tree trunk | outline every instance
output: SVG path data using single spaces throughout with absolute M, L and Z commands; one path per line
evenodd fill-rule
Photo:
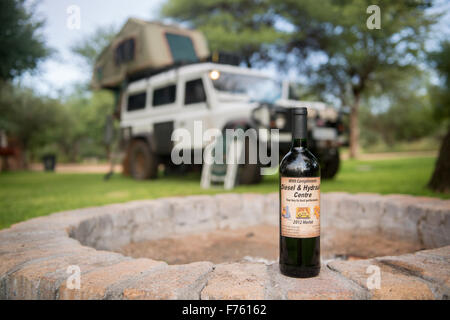
M 350 121 L 350 158 L 355 158 L 358 156 L 359 146 L 359 124 L 358 120 L 359 116 L 359 109 L 360 97 L 359 92 L 358 94 L 354 94 L 354 100 L 352 108 L 351 106 Z
M 445 136 L 442 143 L 437 161 L 436 162 L 435 169 L 430 181 L 428 185 L 431 189 L 437 192 L 450 192 L 450 127 L 449 127 Z

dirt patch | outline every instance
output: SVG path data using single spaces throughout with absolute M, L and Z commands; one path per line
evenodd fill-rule
M 379 234 L 360 234 L 341 232 L 324 235 L 321 239 L 321 245 L 322 257 L 329 259 L 336 257 L 346 260 L 364 259 L 385 256 L 392 256 L 415 252 L 424 248 L 412 241 Z
M 131 243 L 120 248 L 117 252 L 135 258 L 148 258 L 165 261 L 169 264 L 184 264 L 199 261 L 210 261 L 214 263 L 237 262 L 244 259 L 257 261 L 261 259 L 272 261 L 278 260 L 279 231 L 277 226 L 260 225 L 234 230 L 219 230 L 207 233 L 178 236 L 155 240 Z M 383 256 L 398 255 L 413 252 L 422 249 L 416 244 L 409 242 L 378 235 L 357 235 L 340 233 L 335 235 L 329 234 L 321 238 L 321 255 L 324 260 L 334 259 L 347 260 L 356 260 Z
M 231 262 L 241 261 L 245 257 L 260 258 L 268 260 L 274 260 L 278 259 L 278 244 L 279 240 L 278 227 L 263 225 L 233 230 L 219 230 L 212 232 L 174 237 L 128 244 L 117 251 L 122 254 L 136 258 L 144 257 L 156 260 L 166 261 L 169 264 L 184 264 L 199 261 L 210 261 L 214 263 Z
M 58 163 L 55 168 L 56 173 L 106 173 L 110 171 L 110 164 L 90 164 L 62 163 Z M 32 171 L 44 171 L 43 164 L 39 163 L 34 163 L 29 166 Z M 116 165 L 114 168 L 114 172 L 118 173 L 121 169 L 120 165 Z
M 406 152 L 395 152 L 373 153 L 364 153 L 359 155 L 357 160 L 377 160 L 394 159 L 398 159 L 414 157 L 437 157 L 438 153 L 437 151 L 408 151 Z M 343 160 L 349 160 L 349 154 L 344 152 L 341 156 Z

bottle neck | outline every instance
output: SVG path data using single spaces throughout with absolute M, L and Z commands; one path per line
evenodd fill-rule
M 307 146 L 307 139 L 305 138 L 294 138 L 292 141 L 292 148 L 306 148 Z
M 292 148 L 301 148 L 299 147 L 306 148 L 307 146 L 307 115 L 306 113 L 304 114 L 294 114 L 293 121 L 293 127 L 292 144 Z

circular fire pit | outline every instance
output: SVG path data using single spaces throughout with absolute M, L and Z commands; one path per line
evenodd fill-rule
M 276 261 L 278 252 L 278 194 L 224 194 L 213 196 L 197 196 L 141 201 L 62 212 L 20 223 L 0 232 L 0 299 L 398 299 L 445 299 L 450 295 L 450 201 L 429 198 L 395 195 L 329 193 L 322 195 L 322 269 L 319 277 L 307 279 L 286 278 L 279 273 Z M 371 288 L 369 279 L 375 270 L 379 272 L 380 287 Z M 73 288 L 73 278 L 78 276 L 79 286 Z

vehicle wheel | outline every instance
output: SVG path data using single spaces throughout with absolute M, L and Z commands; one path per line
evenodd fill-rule
M 339 149 L 331 149 L 329 154 L 325 157 L 324 158 L 321 165 L 321 177 L 324 179 L 332 179 L 337 173 L 339 169 L 340 163 Z
M 132 143 L 130 148 L 128 161 L 129 165 L 129 171 L 132 177 L 138 180 L 149 179 L 153 179 L 157 177 L 157 171 L 158 163 L 157 156 L 152 153 L 148 145 L 145 141 L 137 140 Z
M 130 171 L 129 158 L 131 147 L 132 146 L 127 146 L 127 147 L 124 154 L 122 161 L 122 174 L 126 176 L 130 176 Z
M 249 150 L 250 150 L 248 141 L 246 138 L 245 145 L 245 164 L 243 164 L 239 165 L 238 174 L 238 180 L 239 184 L 247 185 L 250 184 L 257 184 L 261 182 L 262 178 L 261 174 L 260 173 L 260 168 L 261 168 L 260 164 L 249 164 Z

